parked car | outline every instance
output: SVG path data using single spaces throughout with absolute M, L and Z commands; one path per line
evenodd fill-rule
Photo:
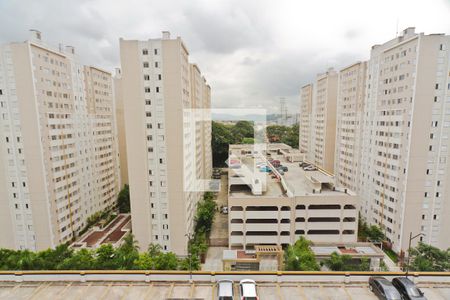
M 257 295 L 256 287 L 256 283 L 254 280 L 248 279 L 244 279 L 240 281 L 239 290 L 240 296 L 240 300 L 259 300 L 259 298 Z
M 288 167 L 283 165 L 281 165 L 276 169 L 279 169 L 283 171 L 283 172 L 287 172 L 288 171 Z
M 263 166 L 259 168 L 260 172 L 270 172 L 271 171 L 270 167 L 266 166 Z
M 315 171 L 318 169 L 316 167 L 312 166 L 307 166 L 302 169 L 305 171 Z
M 228 208 L 229 207 L 225 206 L 223 207 L 222 208 L 222 213 L 224 214 L 228 214 Z
M 379 298 L 377 299 L 386 300 L 402 300 L 400 293 L 397 290 L 390 281 L 383 277 L 379 276 L 371 276 L 369 279 L 369 289 Z
M 409 279 L 405 277 L 397 277 L 392 280 L 392 282 L 393 286 L 398 290 L 402 297 L 402 299 L 409 300 L 426 300 L 426 298 L 421 290 Z
M 223 279 L 225 280 L 219 280 L 217 283 L 217 299 L 220 300 L 232 300 L 234 299 L 233 295 L 234 295 L 233 281 L 231 280 Z
M 275 167 L 281 166 L 280 165 L 280 161 L 278 160 L 275 160 L 271 161 L 271 164 Z

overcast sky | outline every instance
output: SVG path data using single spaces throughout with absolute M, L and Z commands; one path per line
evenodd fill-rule
M 21 41 L 28 38 L 28 29 L 32 28 L 41 30 L 45 41 L 52 45 L 61 43 L 74 46 L 83 63 L 95 65 L 110 70 L 119 65 L 119 36 L 128 39 L 144 39 L 160 37 L 163 30 L 171 31 L 172 37 L 181 36 L 189 49 L 191 62 L 197 63 L 211 85 L 213 106 L 222 108 L 251 107 L 265 108 L 278 113 L 279 97 L 286 97 L 291 112 L 297 112 L 299 104 L 299 87 L 313 80 L 317 73 L 325 71 L 329 67 L 341 68 L 358 60 L 368 59 L 371 45 L 383 42 L 395 37 L 397 26 L 400 30 L 413 25 L 418 32 L 450 34 L 450 0 L 416 0 L 338 1 L 228 0 L 190 0 L 180 1 L 158 0 L 79 0 L 75 1 L 55 0 L 0 0 L 0 42 Z

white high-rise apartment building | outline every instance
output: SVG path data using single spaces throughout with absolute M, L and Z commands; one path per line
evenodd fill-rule
M 318 75 L 314 84 L 305 85 L 301 90 L 300 118 L 299 147 L 302 152 L 306 152 L 306 158 L 315 165 L 332 174 L 334 170 L 334 164 L 336 132 L 336 111 L 337 93 L 338 73 L 330 68 L 327 72 Z
M 361 129 L 362 123 L 365 93 L 365 84 L 367 69 L 367 62 L 357 62 L 339 71 L 336 124 L 336 139 L 335 162 L 335 178 L 337 186 L 344 187 L 356 192 L 359 190 L 359 171 L 361 157 L 360 155 L 362 139 L 361 138 L 362 133 Z
M 95 212 L 114 206 L 118 190 L 117 155 L 114 126 L 114 116 L 111 74 L 100 69 L 81 65 L 76 59 L 73 47 L 54 49 L 45 45 L 41 38 L 41 33 L 33 30 L 29 41 L 4 45 L 0 48 L 0 247 L 20 249 L 42 250 L 71 240 L 85 226 L 87 218 Z
M 169 32 L 163 32 L 162 38 L 143 41 L 121 39 L 120 44 L 122 76 L 120 81 L 122 94 L 118 96 L 123 98 L 128 170 L 128 178 L 130 187 L 132 223 L 133 232 L 141 249 L 147 249 L 149 244 L 159 244 L 165 250 L 181 255 L 187 253 L 188 234 L 193 233 L 194 217 L 197 203 L 203 194 L 198 179 L 211 177 L 211 125 L 209 121 L 201 123 L 192 121 L 192 109 L 210 109 L 210 89 L 197 66 L 189 63 L 188 57 L 189 53 L 181 38 L 171 39 Z
M 424 233 L 420 240 L 443 249 L 450 247 L 449 231 L 450 225 L 450 158 L 449 153 L 450 121 L 450 37 L 443 34 L 424 35 L 415 33 L 414 28 L 407 28 L 401 35 L 381 45 L 373 46 L 368 64 L 367 83 L 367 91 L 364 108 L 363 141 L 360 175 L 361 213 L 369 223 L 381 226 L 396 251 L 407 249 L 410 234 Z
M 310 153 L 311 149 L 311 126 L 313 91 L 313 84 L 307 84 L 301 88 L 300 97 L 301 104 L 300 107 L 300 112 L 299 135 L 299 150 L 304 153 Z

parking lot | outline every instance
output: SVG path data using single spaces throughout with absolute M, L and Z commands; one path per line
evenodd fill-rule
M 207 300 L 216 299 L 216 286 L 211 283 L 202 283 L 198 282 L 191 284 L 184 282 L 155 282 L 151 283 L 137 282 L 91 282 L 87 283 L 77 282 L 25 282 L 21 283 L 7 282 L 0 282 L 0 299 L 63 299 L 67 300 L 76 299 L 106 299 L 110 300 L 135 299 L 203 299 Z M 320 300 L 353 300 L 377 299 L 369 290 L 367 284 L 293 283 L 260 283 L 257 288 L 261 300 L 315 299 Z M 441 300 L 450 299 L 450 284 L 429 284 L 420 286 L 429 300 Z M 235 284 L 236 299 L 238 299 L 237 290 L 237 284 Z

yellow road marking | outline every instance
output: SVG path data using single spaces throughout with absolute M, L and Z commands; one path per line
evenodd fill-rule
M 214 300 L 215 300 L 215 290 L 216 284 L 214 284 L 213 283 L 212 288 L 211 292 L 212 290 L 212 295 L 211 299 Z
M 30 299 L 30 300 L 34 298 L 35 298 L 35 296 L 39 294 L 42 290 L 45 290 L 49 285 L 50 287 L 51 283 L 45 284 L 47 283 L 42 283 L 44 284 L 39 285 L 33 292 L 28 299 Z
M 127 288 L 124 292 L 122 296 L 120 298 L 121 300 L 125 299 L 125 298 L 128 294 L 132 286 L 132 284 L 129 284 Z
M 300 294 L 300 295 L 304 300 L 308 300 L 307 299 L 304 292 L 303 288 L 299 283 L 298 287 Z
M 99 299 L 104 299 L 108 293 L 112 285 L 111 283 L 107 285 L 107 287 L 103 292 Z
M 66 285 L 63 290 L 59 293 L 59 297 L 58 297 L 59 299 L 63 299 L 63 296 L 67 290 L 71 287 L 72 283 L 73 282 L 68 282 L 70 283 Z
M 153 283 L 151 283 L 145 292 L 145 296 L 144 299 L 149 299 L 150 293 L 153 287 Z
M 278 283 L 276 283 L 277 293 L 279 299 L 283 300 L 283 298 L 281 292 L 280 284 Z
M 346 288 L 347 287 L 343 286 L 342 287 L 350 300 L 353 300 L 352 296 L 350 294 Z
M 172 296 L 173 291 L 174 287 L 174 283 L 171 283 L 169 290 L 166 296 L 166 298 L 171 298 Z
M 323 296 L 324 294 L 326 299 L 330 299 L 330 297 L 325 293 L 322 285 L 320 283 L 319 288 L 320 292 Z
M 190 296 L 188 297 L 192 298 L 193 298 L 193 297 L 195 290 L 195 284 L 193 283 L 191 284 L 190 295 L 189 293 Z
M 76 299 L 79 300 L 83 299 L 83 295 L 85 294 L 86 290 L 90 288 L 92 285 L 92 283 L 90 283 L 82 290 L 81 295 Z

